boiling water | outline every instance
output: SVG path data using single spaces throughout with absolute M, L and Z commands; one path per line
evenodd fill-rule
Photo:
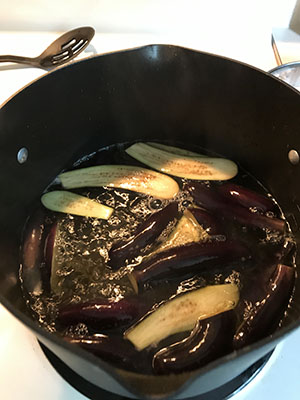
M 77 303 L 102 297 L 115 301 L 134 294 L 134 290 L 128 278 L 128 274 L 147 254 L 153 250 L 153 246 L 148 246 L 136 260 L 132 260 L 115 272 L 110 268 L 108 253 L 114 242 L 130 238 L 138 225 L 153 213 L 167 205 L 169 200 L 158 200 L 150 196 L 124 190 L 111 188 L 85 188 L 73 191 L 93 199 L 114 209 L 112 216 L 107 220 L 103 220 L 56 213 L 46 210 L 42 206 L 30 216 L 30 221 L 25 229 L 24 240 L 32 233 L 32 226 L 40 228 L 39 243 L 33 255 L 35 257 L 34 268 L 28 269 L 24 261 L 21 267 L 20 275 L 27 304 L 34 316 L 45 329 L 59 334 L 76 335 L 89 335 L 103 332 L 103 329 L 98 331 L 82 323 L 64 329 L 56 320 L 58 307 L 62 304 Z M 235 263 L 231 263 L 229 268 L 203 272 L 199 274 L 186 274 L 181 281 L 170 279 L 147 286 L 145 291 L 141 294 L 144 302 L 148 303 L 148 309 L 154 308 L 163 301 L 175 295 L 211 284 L 234 282 L 241 288 L 244 282 L 257 273 L 263 262 L 280 246 L 293 242 L 293 237 L 289 231 L 285 236 L 266 230 L 248 228 L 231 223 L 230 236 L 249 244 L 254 247 L 260 261 L 255 266 L 251 261 L 242 267 Z M 141 165 L 124 153 L 124 145 L 116 145 L 99 151 L 76 162 L 73 169 L 103 164 L 116 164 Z M 233 181 L 242 186 L 247 187 L 265 195 L 270 196 L 260 183 L 249 174 L 241 170 Z M 52 266 L 47 257 L 47 239 L 54 224 L 57 226 Z M 182 211 L 193 202 L 189 191 L 181 190 L 176 198 Z M 175 225 L 170 224 L 163 233 L 166 238 Z M 274 212 L 278 217 L 284 218 L 278 206 Z M 128 326 L 125 326 L 115 332 L 121 336 Z M 182 189 L 185 180 L 175 177 Z M 47 190 L 57 189 L 55 181 Z M 177 335 L 176 339 L 186 336 L 186 333 Z M 219 185 L 221 182 L 210 182 L 210 185 Z M 216 240 L 225 240 L 221 234 Z M 145 365 L 145 371 L 149 370 L 149 366 Z M 164 345 L 169 341 L 165 340 Z

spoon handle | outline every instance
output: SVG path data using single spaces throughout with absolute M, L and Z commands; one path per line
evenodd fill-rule
M 4 55 L 0 56 L 0 62 L 11 62 L 24 64 L 31 65 L 36 65 L 35 58 L 26 57 L 10 55 Z

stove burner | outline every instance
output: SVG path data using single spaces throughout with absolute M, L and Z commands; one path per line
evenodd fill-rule
M 89 382 L 73 371 L 48 349 L 41 343 L 39 343 L 45 355 L 51 364 L 62 377 L 71 385 L 82 394 L 91 400 L 105 399 L 106 400 L 132 400 L 132 399 L 109 392 Z M 197 396 L 187 398 L 182 400 L 224 400 L 233 396 L 247 385 L 262 369 L 268 361 L 274 350 L 273 350 L 251 366 L 240 375 L 223 385 L 213 390 Z

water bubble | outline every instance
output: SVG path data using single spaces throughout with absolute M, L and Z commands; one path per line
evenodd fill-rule
M 190 290 L 200 288 L 206 286 L 206 281 L 204 278 L 195 276 L 193 277 L 188 279 L 181 282 L 178 287 L 177 290 L 177 294 L 183 293 Z
M 223 281 L 226 283 L 231 283 L 236 284 L 240 289 L 241 287 L 241 276 L 240 272 L 233 270 L 229 276 Z
M 159 199 L 154 199 L 150 201 L 150 208 L 153 210 L 157 210 L 161 208 L 162 208 L 162 204 L 163 204 L 161 200 Z
M 108 223 L 109 225 L 116 226 L 120 225 L 121 221 L 121 220 L 117 215 L 113 215 L 109 218 Z
M 89 334 L 89 330 L 87 326 L 83 323 L 80 323 L 74 326 L 70 326 L 66 332 L 68 336 L 88 336 Z
M 56 271 L 56 275 L 60 277 L 65 277 L 69 275 L 73 272 L 74 272 L 74 268 L 73 270 L 72 266 L 67 265 L 67 266 L 62 267 L 64 268 L 59 269 Z
M 267 211 L 266 214 L 267 217 L 274 218 L 275 217 L 275 213 L 271 211 Z
M 191 201 L 186 199 L 186 200 L 183 201 L 182 204 L 183 207 L 187 208 L 193 203 Z

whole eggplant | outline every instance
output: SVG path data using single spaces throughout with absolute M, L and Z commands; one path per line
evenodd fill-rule
M 225 198 L 237 203 L 244 207 L 249 208 L 254 208 L 262 212 L 271 211 L 275 210 L 276 206 L 274 202 L 271 197 L 264 196 L 249 189 L 231 182 L 226 182 L 218 186 L 218 190 L 222 195 Z
M 131 239 L 115 243 L 110 250 L 109 253 L 110 260 L 109 265 L 114 269 L 121 267 L 124 263 L 126 259 L 131 259 L 139 255 L 141 250 L 145 248 L 148 245 L 153 243 L 157 239 L 171 221 L 178 219 L 180 214 L 178 208 L 178 204 L 175 202 L 171 202 L 163 209 L 154 213 L 141 224 L 134 233 Z
M 145 370 L 146 363 L 141 355 L 129 341 L 111 335 L 95 334 L 97 335 L 80 337 L 64 336 L 63 339 L 72 344 L 77 345 L 89 352 L 101 358 L 106 361 L 114 364 L 118 367 L 135 371 Z
M 50 291 L 51 260 L 49 266 L 49 253 L 52 246 L 53 249 L 53 243 L 50 243 L 51 241 L 53 231 L 55 224 L 47 223 L 45 210 L 39 207 L 34 214 L 28 219 L 24 232 L 24 241 L 22 249 L 22 271 L 21 275 L 27 291 L 36 294 L 40 294 L 43 290 L 49 294 Z M 52 260 L 52 254 L 50 258 Z
M 276 329 L 286 310 L 293 290 L 295 277 L 295 268 L 279 264 L 272 269 L 271 275 L 266 283 L 262 282 L 260 287 L 257 283 L 257 281 L 253 281 L 253 285 L 246 287 L 245 293 L 241 293 L 242 302 L 247 306 L 244 312 L 244 318 L 236 332 L 234 338 L 234 347 L 239 348 L 252 343 L 262 338 L 271 333 Z M 271 271 L 267 269 L 268 273 Z
M 152 363 L 153 369 L 156 374 L 162 374 L 179 373 L 192 370 L 200 367 L 219 357 L 220 357 L 232 351 L 232 340 L 234 333 L 235 320 L 233 311 L 230 310 L 204 320 L 198 321 L 190 335 L 181 341 L 162 349 L 155 354 Z
M 122 299 L 119 301 L 111 301 L 105 298 L 96 299 L 82 303 L 72 304 L 60 306 L 57 319 L 64 326 L 81 322 L 97 329 L 107 329 L 125 325 L 139 318 L 147 311 L 143 302 L 133 296 L 132 298 Z
M 208 241 L 206 242 L 192 243 L 187 245 L 174 247 L 158 253 L 139 265 L 135 267 L 130 276 L 131 281 L 135 284 L 140 287 L 145 283 L 149 281 L 165 278 L 171 278 L 175 276 L 182 276 L 188 273 L 202 270 L 205 268 L 211 268 L 235 261 L 243 261 L 250 257 L 249 250 L 243 245 L 236 241 Z
M 268 229 L 276 231 L 283 232 L 285 228 L 285 221 L 281 219 L 273 217 L 269 217 L 265 215 L 254 212 L 227 198 L 223 197 L 219 191 L 212 187 L 200 182 L 195 182 L 185 185 L 192 195 L 197 205 L 202 207 L 219 215 L 225 219 L 236 220 L 239 224 L 254 226 L 263 229 Z

